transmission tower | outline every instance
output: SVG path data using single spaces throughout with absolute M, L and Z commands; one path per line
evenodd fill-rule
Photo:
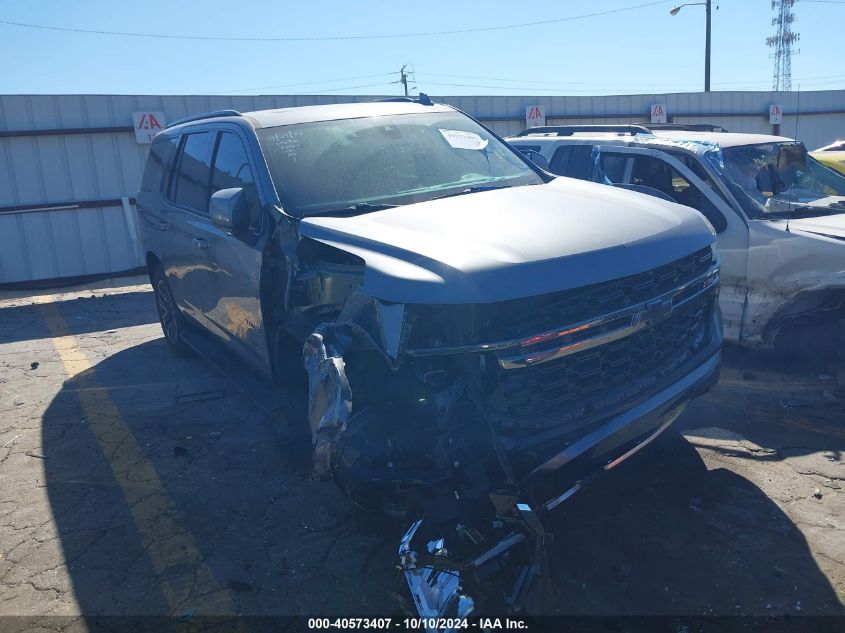
M 773 91 L 791 91 L 791 59 L 793 44 L 797 42 L 800 38 L 799 34 L 792 31 L 792 25 L 796 19 L 792 9 L 797 0 L 772 0 L 771 5 L 775 15 L 772 19 L 772 25 L 776 27 L 776 34 L 765 39 L 767 46 L 775 49 L 774 56 Z

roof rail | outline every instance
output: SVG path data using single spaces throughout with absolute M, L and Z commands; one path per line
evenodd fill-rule
M 518 133 L 517 136 L 543 135 L 564 136 L 571 136 L 577 133 L 584 132 L 595 132 L 612 133 L 633 135 L 642 134 L 651 134 L 650 130 L 642 125 L 637 125 L 627 124 L 623 125 L 605 124 L 597 125 L 576 125 L 554 126 L 541 126 L 528 128 Z
M 420 92 L 417 98 L 409 96 L 403 96 L 386 98 L 377 100 L 377 102 L 405 102 L 418 103 L 422 105 L 435 105 L 427 94 Z
M 653 131 L 658 130 L 668 131 L 671 130 L 688 131 L 711 132 L 729 132 L 726 128 L 715 124 L 703 123 L 675 124 L 677 123 L 666 123 L 664 124 L 646 124 L 647 128 Z
M 235 110 L 220 110 L 211 112 L 193 115 L 176 120 L 166 126 L 167 128 L 186 123 L 199 120 L 223 117 L 232 116 L 241 116 L 241 113 Z

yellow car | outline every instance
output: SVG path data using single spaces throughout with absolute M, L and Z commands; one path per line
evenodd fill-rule
M 845 174 L 845 141 L 839 140 L 829 145 L 821 148 L 810 153 L 811 156 L 824 165 L 840 173 Z

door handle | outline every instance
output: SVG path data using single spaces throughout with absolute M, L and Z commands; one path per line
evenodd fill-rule
M 193 246 L 194 246 L 201 249 L 206 249 L 208 248 L 208 244 L 207 240 L 200 238 L 193 238 L 192 242 Z
M 170 226 L 168 222 L 165 222 L 161 221 L 157 223 L 157 229 L 161 231 L 165 231 L 169 230 Z

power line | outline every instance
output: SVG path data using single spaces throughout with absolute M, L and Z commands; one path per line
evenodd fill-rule
M 668 3 L 674 0 L 658 0 L 629 6 L 573 16 L 505 25 L 438 31 L 365 35 L 327 36 L 290 37 L 242 37 L 189 35 L 117 31 L 64 27 L 4 20 L 0 20 L 0 24 L 17 27 L 84 34 L 163 39 L 243 42 L 282 42 L 371 40 L 452 35 L 517 29 L 580 20 L 631 11 Z
M 465 83 L 460 83 L 425 81 L 425 85 L 448 87 L 475 88 L 499 90 L 519 90 L 528 93 L 534 92 L 569 93 L 581 93 L 590 94 L 602 89 L 613 89 L 626 92 L 662 92 L 666 89 L 687 87 L 692 84 L 653 84 L 631 85 L 596 84 L 591 88 L 574 88 L 562 86 L 554 87 L 523 86 L 517 85 L 500 85 Z M 801 83 L 806 86 L 838 85 L 845 82 L 845 78 L 837 81 Z M 751 85 L 756 82 L 739 82 L 743 85 Z
M 689 83 L 673 82 L 662 84 L 653 82 L 636 84 L 626 83 L 584 82 L 556 81 L 547 81 L 512 78 L 500 78 L 481 76 L 458 75 L 441 73 L 419 72 L 420 77 L 441 77 L 510 83 L 514 83 L 521 87 L 527 84 L 533 84 L 559 86 L 627 87 L 647 87 L 657 85 L 690 86 L 698 86 L 698 83 Z M 769 84 L 771 80 L 748 80 L 744 81 L 714 82 L 714 85 L 734 85 Z M 844 74 L 810 77 L 803 77 L 800 81 L 836 78 L 845 78 Z
M 391 85 L 399 83 L 398 81 L 392 81 L 390 82 L 385 82 L 361 85 L 354 86 L 350 86 L 331 88 L 316 88 L 312 90 L 314 93 L 327 92 L 333 92 L 371 87 Z
M 298 87 L 312 85 L 327 84 L 331 84 L 335 82 L 342 82 L 379 77 L 383 77 L 396 74 L 395 72 L 387 72 L 368 75 L 340 78 L 329 79 L 291 84 L 272 85 L 256 87 L 227 90 L 223 92 L 245 92 L 255 90 L 260 90 L 286 88 Z

